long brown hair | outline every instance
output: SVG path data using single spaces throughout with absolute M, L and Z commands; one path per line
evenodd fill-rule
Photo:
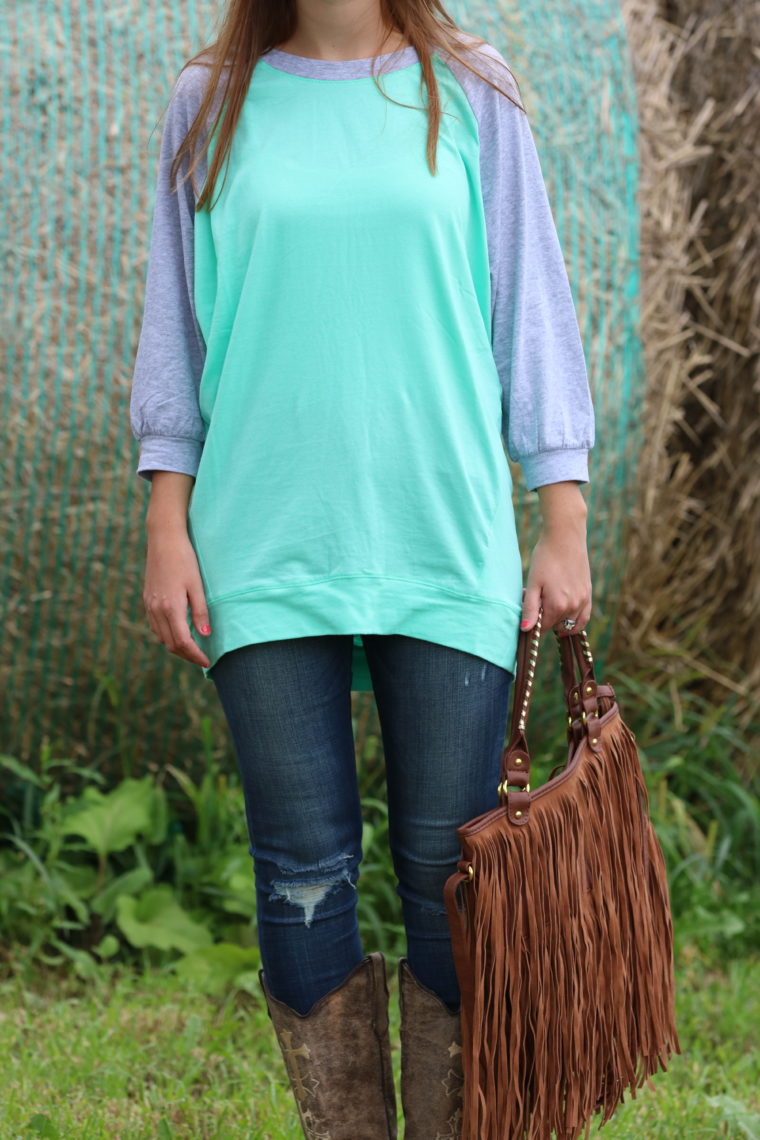
M 174 185 L 182 163 L 188 161 L 187 177 L 191 178 L 221 120 L 217 143 L 203 189 L 197 198 L 196 209 L 204 208 L 213 196 L 219 172 L 229 153 L 235 128 L 257 60 L 264 52 L 288 40 L 295 32 L 297 20 L 297 0 L 229 0 L 217 38 L 184 64 L 182 71 L 193 64 L 207 66 L 211 73 L 198 112 L 174 157 L 170 172 L 170 182 Z M 448 53 L 524 110 L 510 95 L 470 63 L 463 52 L 485 44 L 485 40 L 463 32 L 438 0 L 380 0 L 382 21 L 388 30 L 382 44 L 397 30 L 417 50 L 422 69 L 422 81 L 428 92 L 428 129 L 426 155 L 432 175 L 437 171 L 436 157 L 439 128 L 442 113 L 438 87 L 431 60 L 431 52 L 437 48 Z M 219 93 L 223 94 L 211 129 L 206 132 L 206 123 Z M 373 69 L 373 77 L 383 96 L 394 102 L 377 81 L 382 74 Z M 507 68 L 518 92 L 519 88 L 511 70 Z M 224 70 L 227 74 L 223 88 L 220 81 Z

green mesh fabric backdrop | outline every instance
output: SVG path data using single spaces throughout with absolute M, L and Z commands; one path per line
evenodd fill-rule
M 5 0 L 2 42 L 4 160 L 0 174 L 5 223 L 2 240 L 4 389 L 3 393 L 2 578 L 6 650 L 2 670 L 2 751 L 33 761 L 47 743 L 53 750 L 143 768 L 157 759 L 198 757 L 204 715 L 220 716 L 213 683 L 153 640 L 141 601 L 148 485 L 134 475 L 137 453 L 128 418 L 131 373 L 142 312 L 146 260 L 162 115 L 179 67 L 213 35 L 219 9 L 210 3 Z M 589 543 L 594 585 L 594 612 L 589 630 L 600 667 L 615 617 L 626 514 L 635 480 L 644 374 L 638 331 L 638 171 L 635 91 L 624 25 L 617 0 L 541 1 L 525 6 L 479 1 L 448 6 L 460 25 L 487 38 L 504 53 L 518 79 L 535 134 L 577 305 L 597 417 L 597 442 L 591 457 Z M 526 562 L 540 522 L 537 495 L 527 496 L 518 481 L 516 497 Z

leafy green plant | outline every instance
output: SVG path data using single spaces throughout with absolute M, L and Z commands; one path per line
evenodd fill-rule
M 208 945 L 220 936 L 251 944 L 254 909 L 252 886 L 243 873 L 244 854 L 250 864 L 240 790 L 213 764 L 195 795 L 195 835 L 189 840 L 170 808 L 163 782 L 167 772 L 137 780 L 128 777 L 107 793 L 88 785 L 79 795 L 62 798 L 58 778 L 68 762 L 46 759 L 39 774 L 5 756 L 0 764 L 40 792 L 35 811 L 24 809 L 21 818 L 11 816 L 0 838 L 0 920 L 6 945 L 12 942 L 14 958 L 55 965 L 69 959 L 80 977 L 91 977 L 98 959 L 117 958 L 152 963 Z
M 743 956 L 760 948 L 760 800 L 757 784 L 757 764 L 742 733 L 735 727 L 732 696 L 720 707 L 712 706 L 694 691 L 680 694 L 655 689 L 629 678 L 612 678 L 624 718 L 634 731 L 649 792 L 650 814 L 666 860 L 677 945 L 688 943 L 707 957 Z

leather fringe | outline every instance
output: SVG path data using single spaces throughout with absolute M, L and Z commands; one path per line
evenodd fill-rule
M 576 1140 L 596 1112 L 604 1125 L 630 1088 L 632 1094 L 675 1053 L 682 1053 L 674 1018 L 673 940 L 666 867 L 648 812 L 648 797 L 631 731 L 617 714 L 604 724 L 598 754 L 586 747 L 574 771 L 549 794 L 532 801 L 526 827 L 510 826 L 506 819 L 467 838 L 466 851 L 479 883 L 472 889 L 463 874 L 458 891 L 464 908 L 456 908 L 474 990 L 462 1007 L 464 1090 L 462 1140 L 549 1140 Z

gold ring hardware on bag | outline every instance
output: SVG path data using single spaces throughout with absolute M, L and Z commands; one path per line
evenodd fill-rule
M 467 876 L 469 881 L 472 881 L 474 878 L 474 872 L 473 868 L 470 863 L 467 868 Z
M 497 794 L 507 796 L 509 790 L 507 782 L 506 780 L 499 783 L 497 787 Z M 530 792 L 530 784 L 529 782 L 523 787 L 515 785 L 513 790 L 516 790 Z

